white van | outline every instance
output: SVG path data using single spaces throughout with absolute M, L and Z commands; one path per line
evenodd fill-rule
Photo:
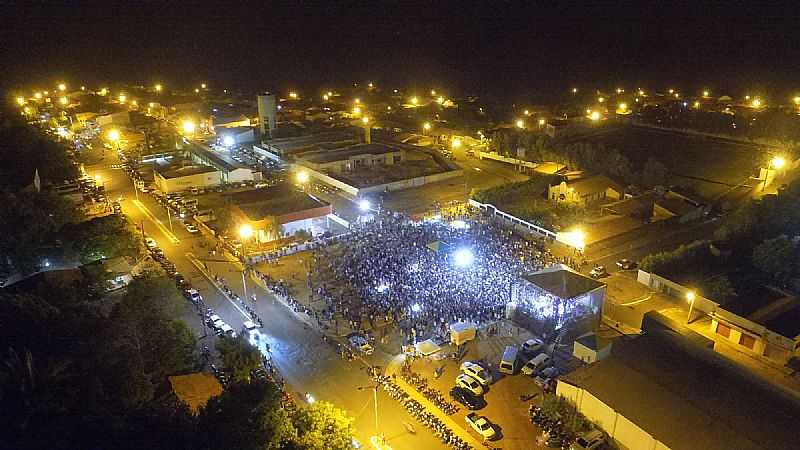
M 516 372 L 517 366 L 517 361 L 518 351 L 517 347 L 513 346 L 507 346 L 504 351 L 499 367 L 500 372 L 512 375 Z
M 551 357 L 545 353 L 541 353 L 526 363 L 522 368 L 522 372 L 527 375 L 532 375 L 542 368 L 549 364 Z

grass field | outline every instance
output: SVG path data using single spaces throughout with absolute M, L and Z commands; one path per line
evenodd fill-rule
M 671 183 L 681 185 L 689 186 L 705 199 L 713 199 L 729 190 L 729 185 L 737 185 L 752 175 L 757 175 L 759 164 L 763 158 L 763 152 L 753 146 L 744 144 L 740 145 L 707 138 L 636 127 L 621 127 L 605 133 L 589 137 L 587 141 L 604 144 L 608 148 L 616 148 L 629 158 L 634 167 L 641 168 L 647 159 L 652 156 L 667 166 L 672 176 Z M 750 181 L 750 185 L 758 182 Z

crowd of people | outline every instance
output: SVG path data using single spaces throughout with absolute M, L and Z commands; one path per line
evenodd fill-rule
M 368 322 L 374 326 L 378 320 L 398 324 L 407 336 L 417 338 L 424 334 L 444 334 L 450 323 L 464 321 L 480 324 L 492 322 L 502 317 L 511 294 L 512 286 L 522 274 L 536 271 L 558 262 L 541 243 L 529 241 L 468 211 L 462 211 L 458 215 L 443 217 L 436 221 L 415 222 L 400 214 L 383 214 L 336 241 L 316 248 L 310 269 L 312 292 L 327 302 L 327 313 L 344 316 L 355 330 Z

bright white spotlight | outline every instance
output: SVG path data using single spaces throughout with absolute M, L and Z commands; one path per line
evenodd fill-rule
M 359 207 L 362 211 L 366 211 L 370 209 L 370 203 L 368 200 L 364 199 L 362 199 L 359 203 Z
M 378 293 L 382 293 L 386 292 L 389 288 L 390 286 L 384 282 L 377 287 L 377 291 Z
M 416 313 L 418 313 L 422 309 L 420 305 L 418 303 L 414 303 L 411 307 L 411 310 Z
M 228 135 L 223 138 L 223 145 L 227 147 L 232 147 L 235 143 L 235 141 L 233 137 Z
M 474 254 L 469 248 L 463 248 L 458 250 L 453 254 L 454 258 L 454 262 L 456 266 L 463 267 L 467 267 L 471 265 L 474 261 Z

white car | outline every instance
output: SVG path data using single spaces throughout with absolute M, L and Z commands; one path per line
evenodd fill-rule
M 483 394 L 485 391 L 484 387 L 476 380 L 468 375 L 464 374 L 459 374 L 456 379 L 456 385 L 468 390 L 474 394 L 479 396 Z
M 523 353 L 526 353 L 530 355 L 534 355 L 538 353 L 543 349 L 544 345 L 543 341 L 538 338 L 533 338 L 526 341 L 522 344 L 522 349 Z
M 149 237 L 148 236 L 145 240 L 146 246 L 151 249 L 157 248 L 157 244 L 155 240 Z
M 186 229 L 190 234 L 194 234 L 199 232 L 198 228 L 194 225 L 192 224 L 188 224 L 186 225 Z
M 193 302 L 196 303 L 202 300 L 202 297 L 196 289 L 189 289 L 188 292 L 189 299 Z
M 465 361 L 465 362 L 461 364 L 460 370 L 465 374 L 476 380 L 485 386 L 490 384 L 492 380 L 491 376 L 485 368 L 478 364 L 469 361 Z
M 496 437 L 497 433 L 492 425 L 485 416 L 480 416 L 476 413 L 472 412 L 465 417 L 465 421 L 469 424 L 471 428 L 481 435 L 485 440 L 490 440 Z

